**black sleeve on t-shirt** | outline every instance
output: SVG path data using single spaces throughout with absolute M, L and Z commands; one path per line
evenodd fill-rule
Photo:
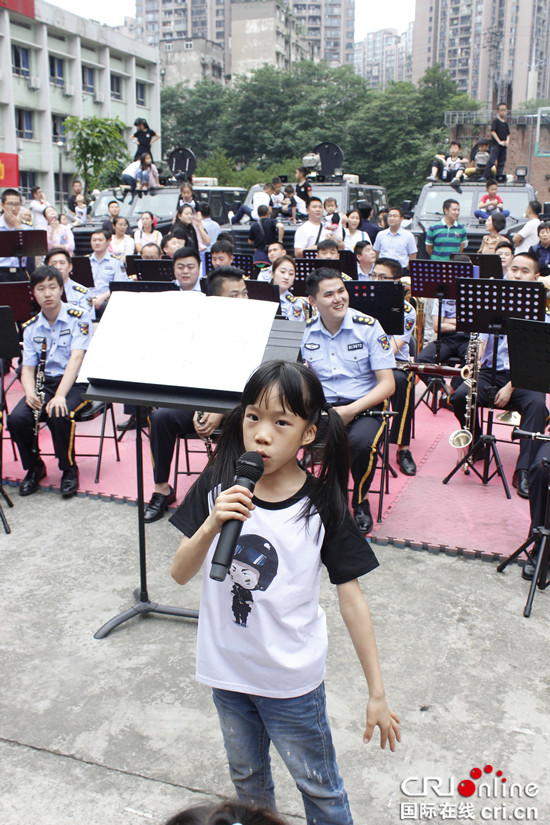
M 173 525 L 189 538 L 197 531 L 207 518 L 210 512 L 208 504 L 208 494 L 212 487 L 212 472 L 211 468 L 206 468 L 187 493 L 183 501 L 169 520 Z
M 375 569 L 380 565 L 371 547 L 357 527 L 351 515 L 348 511 L 344 520 L 336 529 L 326 532 L 321 550 L 321 558 L 327 569 L 331 583 L 336 585 L 345 583 L 361 576 Z

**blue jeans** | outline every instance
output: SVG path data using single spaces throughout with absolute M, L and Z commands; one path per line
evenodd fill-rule
M 269 752 L 271 740 L 285 763 L 302 795 L 308 825 L 353 825 L 347 794 L 338 771 L 327 714 L 324 685 L 303 696 L 287 699 L 276 699 L 213 688 L 213 698 L 218 714 L 229 764 L 230 774 L 240 800 L 258 804 L 275 811 L 275 799 Z
M 507 156 L 507 147 L 499 144 L 492 144 L 490 148 L 490 153 L 488 161 L 484 171 L 484 178 L 489 179 L 492 175 L 491 170 L 496 160 L 497 170 L 496 168 L 497 176 L 503 174 Z

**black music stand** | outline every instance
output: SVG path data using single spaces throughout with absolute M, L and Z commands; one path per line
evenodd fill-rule
M 43 230 L 11 230 L 0 233 L 0 257 L 12 258 L 16 256 L 19 260 L 19 265 L 18 269 L 22 270 L 23 268 L 21 261 L 22 257 L 30 257 L 40 255 L 45 255 L 47 251 L 47 232 Z M 18 276 L 17 280 L 21 280 L 17 272 Z
M 479 267 L 479 278 L 485 279 L 488 278 L 503 279 L 504 276 L 502 266 L 502 262 L 500 256 L 496 254 L 467 253 L 468 257 L 473 265 Z M 451 260 L 455 260 L 456 255 L 451 255 Z
M 4 359 L 10 359 L 19 355 L 21 351 L 15 321 L 14 312 L 10 306 L 0 306 L 0 494 L 9 508 L 13 508 L 13 503 L 5 491 L 3 485 L 3 426 L 5 414 L 4 371 Z M 0 520 L 7 534 L 12 532 L 5 515 L 0 500 Z M 0 288 L 0 304 L 2 300 L 2 291 Z M 0 283 L 0 287 L 7 286 Z
M 72 270 L 72 279 L 81 285 L 87 288 L 93 289 L 95 285 L 91 265 L 90 258 L 87 256 L 76 256 L 71 258 Z
M 493 405 L 497 390 L 496 381 L 499 336 L 507 331 L 507 319 L 517 318 L 523 316 L 530 320 L 545 320 L 546 293 L 542 283 L 481 279 L 458 279 L 456 283 L 457 317 L 457 329 L 472 334 L 473 332 L 494 334 L 493 355 L 491 369 L 491 382 L 488 390 L 490 403 L 487 421 L 487 432 L 474 441 L 473 437 L 468 451 L 447 476 L 442 480 L 445 485 L 462 466 L 472 469 L 485 486 L 496 474 L 500 476 L 507 498 L 511 498 L 510 492 L 496 445 L 497 440 L 492 431 L 494 414 Z M 484 464 L 482 474 L 476 469 L 472 458 L 474 453 L 478 454 L 482 449 Z M 490 464 L 494 458 L 496 469 L 490 474 Z M 476 421 L 470 423 L 475 432 Z
M 254 274 L 254 268 L 255 266 L 252 253 L 234 253 L 233 257 L 233 261 L 231 265 L 242 270 L 246 278 L 252 278 Z M 209 251 L 205 253 L 205 274 L 209 274 L 212 269 L 212 259 L 211 252 Z
M 473 278 L 473 264 L 464 262 L 447 261 L 415 260 L 409 262 L 409 268 L 411 284 L 411 294 L 418 297 L 438 299 L 438 328 L 436 342 L 436 363 L 440 365 L 441 340 L 442 300 L 455 300 L 455 282 L 458 277 Z M 436 375 L 432 375 L 428 382 L 424 391 L 415 406 L 418 407 L 423 401 L 435 415 L 439 406 L 438 393 L 443 392 L 448 398 L 448 394 L 443 377 Z M 426 400 L 431 395 L 431 403 Z
M 175 280 L 174 271 L 174 265 L 172 259 L 146 259 L 140 258 L 135 261 L 135 268 L 138 281 L 149 281 L 172 282 Z
M 349 301 L 350 307 L 363 313 L 375 317 L 388 335 L 404 335 L 404 285 L 398 281 L 391 282 L 371 281 L 345 281 L 344 284 L 349 295 Z
M 127 275 L 131 275 L 136 276 L 136 261 L 141 259 L 141 255 L 131 254 L 127 254 L 126 257 L 126 271 Z

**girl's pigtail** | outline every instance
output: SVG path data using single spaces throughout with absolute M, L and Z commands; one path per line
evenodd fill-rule
M 209 466 L 213 467 L 213 485 L 221 484 L 223 489 L 230 487 L 234 481 L 236 462 L 244 451 L 242 432 L 242 427 L 244 408 L 239 404 L 228 413 L 223 419 L 221 433 L 214 453 Z

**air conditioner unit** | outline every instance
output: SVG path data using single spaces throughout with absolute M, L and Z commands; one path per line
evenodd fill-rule
M 69 84 L 65 84 L 63 88 L 63 92 L 64 96 L 68 97 L 72 97 L 74 94 L 74 86 Z
M 99 91 L 95 93 L 94 101 L 97 103 L 104 103 L 105 98 L 103 92 Z
M 40 89 L 40 77 L 36 76 L 30 76 L 28 82 L 29 88 L 32 89 L 36 90 Z

